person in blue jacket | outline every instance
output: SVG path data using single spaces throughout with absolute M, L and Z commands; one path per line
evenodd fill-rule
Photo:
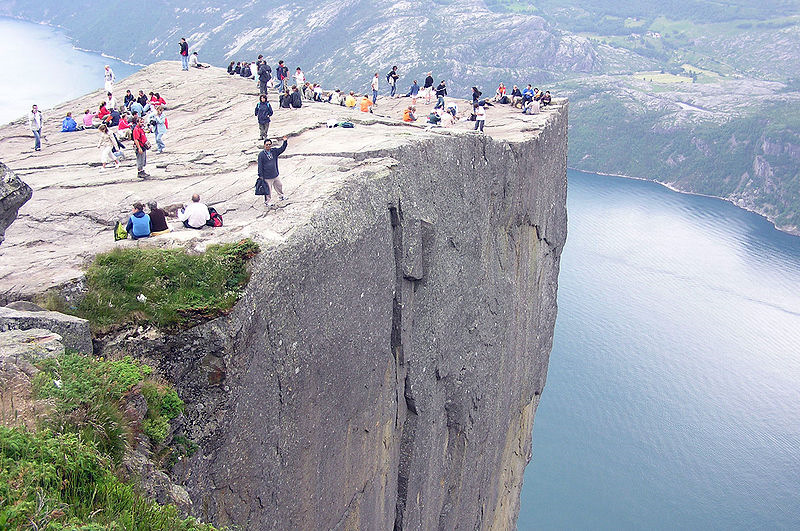
M 73 132 L 79 130 L 76 122 L 73 118 L 71 112 L 68 112 L 62 122 L 62 132 Z
M 268 132 L 270 124 L 270 118 L 273 114 L 273 110 L 268 100 L 266 93 L 262 93 L 259 98 L 259 102 L 255 108 L 255 115 L 258 121 L 260 132 L 260 140 L 265 141 L 268 137 Z
M 143 212 L 144 205 L 139 202 L 133 203 L 133 212 L 128 221 L 126 226 L 126 230 L 134 240 L 150 236 L 151 232 L 150 225 L 150 217 Z
M 264 188 L 266 193 L 264 199 L 266 205 L 271 207 L 271 189 L 273 188 L 278 192 L 281 201 L 287 198 L 283 193 L 282 183 L 279 178 L 278 163 L 278 157 L 286 150 L 288 137 L 284 136 L 281 147 L 273 148 L 271 139 L 265 139 L 263 150 L 258 154 L 258 178 L 265 184 Z

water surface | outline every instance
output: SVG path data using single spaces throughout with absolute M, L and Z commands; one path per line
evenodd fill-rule
M 568 197 L 569 233 L 561 264 L 558 318 L 547 383 L 535 421 L 532 460 L 526 471 L 518 529 L 703 529 L 800 528 L 800 238 L 778 232 L 764 219 L 719 200 L 675 193 L 653 183 L 570 172 Z

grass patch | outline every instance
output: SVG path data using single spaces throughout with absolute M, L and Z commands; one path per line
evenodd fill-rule
M 190 254 L 184 249 L 127 248 L 114 250 L 97 256 L 86 274 L 88 292 L 76 308 L 63 308 L 48 300 L 48 307 L 87 319 L 96 333 L 131 322 L 148 322 L 163 328 L 179 328 L 193 325 L 223 314 L 232 307 L 249 279 L 246 262 L 259 251 L 258 245 L 249 238 L 236 243 L 209 246 L 204 254 Z

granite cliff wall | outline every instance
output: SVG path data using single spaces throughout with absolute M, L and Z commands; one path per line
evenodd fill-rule
M 545 128 L 522 142 L 499 141 L 483 135 L 445 134 L 392 148 L 352 155 L 365 169 L 351 173 L 324 207 L 280 244 L 267 248 L 255 259 L 250 286 L 231 314 L 177 335 L 133 331 L 102 346 L 110 356 L 118 349 L 149 358 L 174 382 L 189 405 L 185 432 L 199 443 L 202 451 L 175 467 L 176 478 L 190 490 L 196 514 L 220 524 L 239 524 L 249 529 L 505 529 L 515 527 L 523 470 L 529 459 L 533 418 L 545 380 L 556 315 L 556 294 L 560 255 L 566 238 L 567 105 L 565 101 L 551 113 Z
M 22 205 L 32 197 L 32 189 L 24 182 L 20 179 L 4 164 L 0 162 L 0 245 L 4 240 L 6 228 L 15 220 L 18 212 Z

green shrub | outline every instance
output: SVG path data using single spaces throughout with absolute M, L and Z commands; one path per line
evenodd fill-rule
M 46 302 L 49 308 L 63 311 L 88 319 L 94 331 L 102 331 L 110 327 L 131 322 L 149 322 L 157 326 L 170 328 L 190 326 L 206 319 L 217 317 L 231 308 L 249 279 L 246 262 L 260 251 L 258 245 L 250 239 L 234 243 L 209 246 L 204 254 L 190 254 L 185 249 L 121 248 L 97 255 L 86 274 L 88 292 L 76 308 L 63 308 L 51 299 Z

